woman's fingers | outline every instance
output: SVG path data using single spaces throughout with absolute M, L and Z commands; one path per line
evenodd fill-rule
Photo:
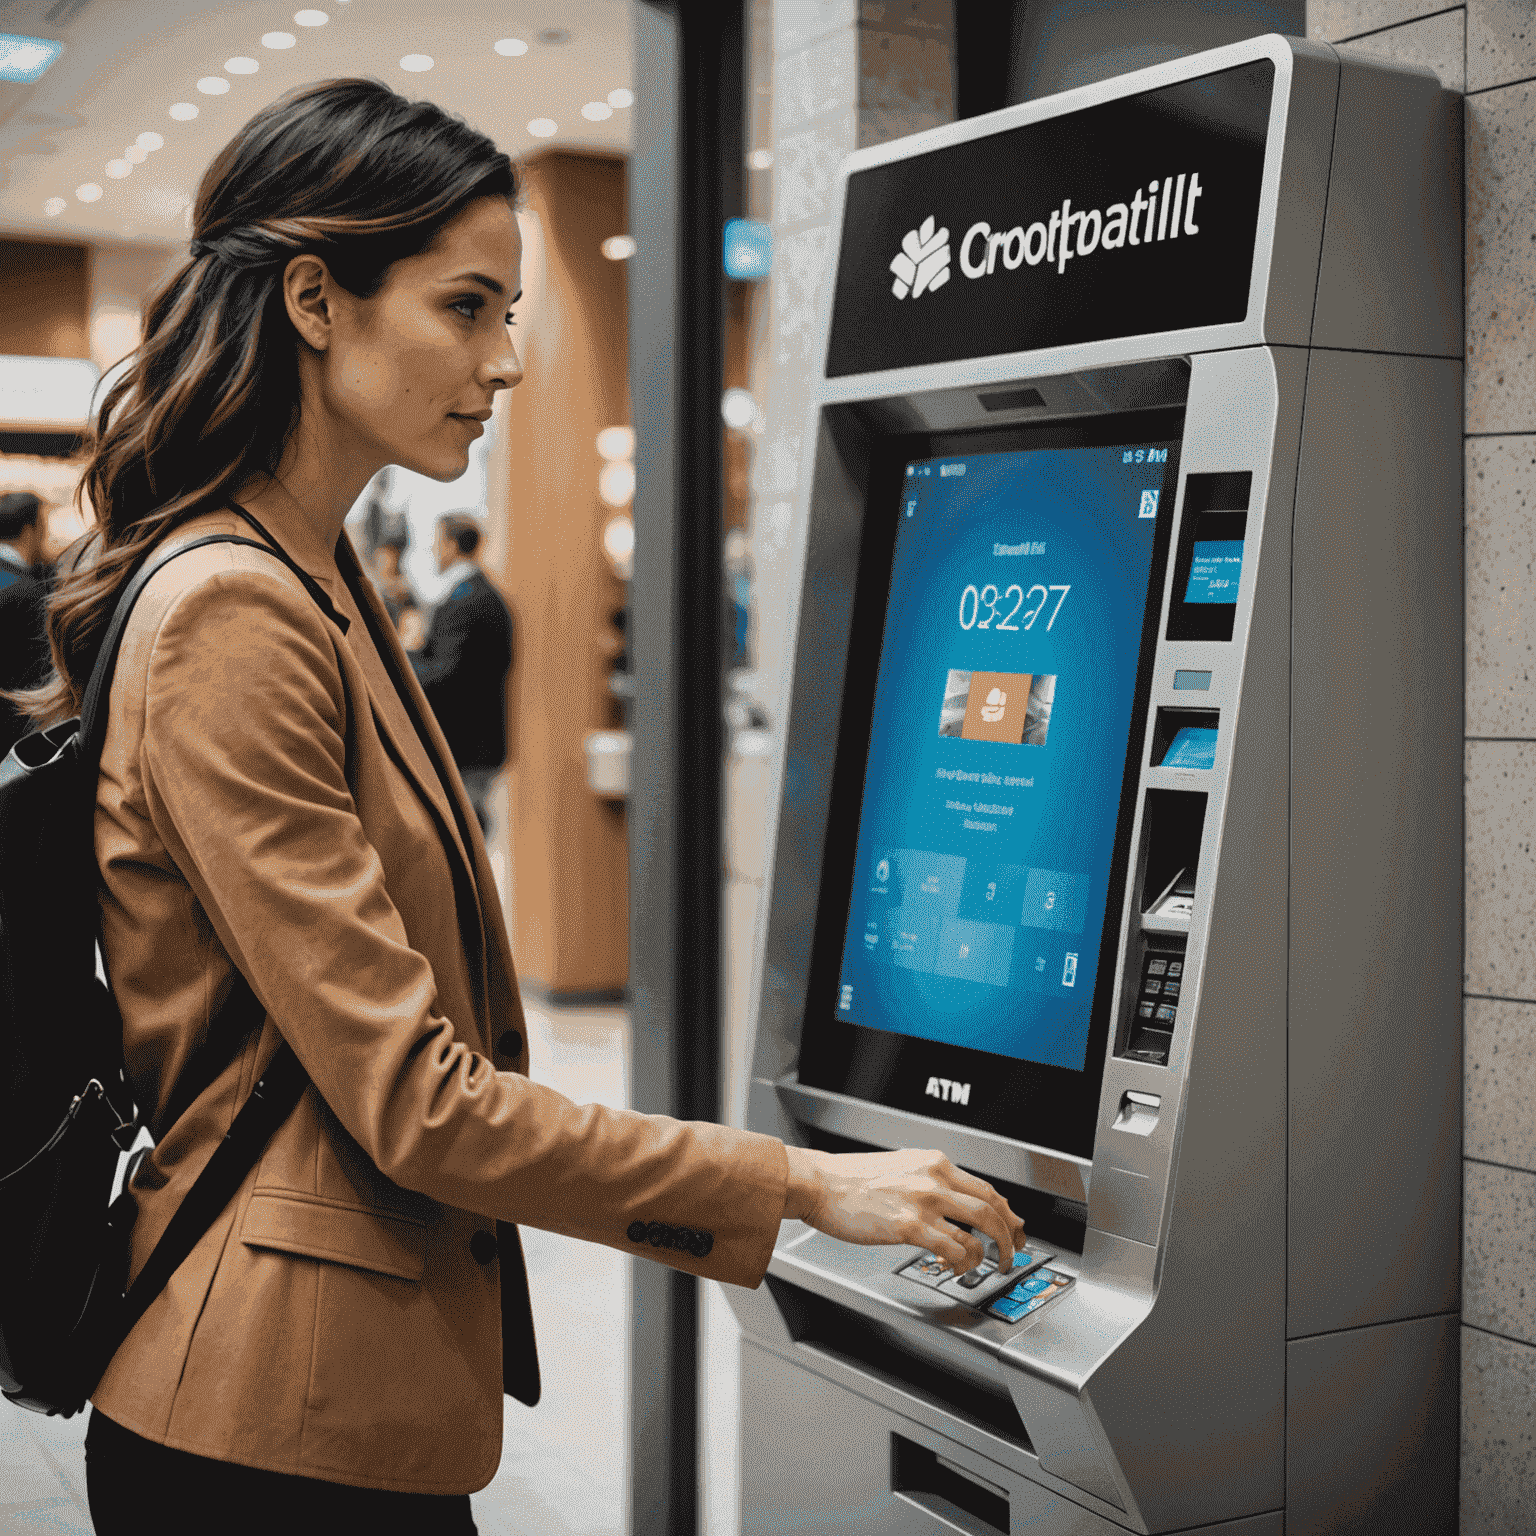
M 946 1222 L 941 1222 L 935 1225 L 924 1225 L 914 1240 L 950 1267 L 955 1274 L 963 1274 L 976 1267 L 983 1257 L 981 1245 L 978 1240 Z
M 986 1201 L 997 1213 L 1007 1227 L 1015 1244 L 1021 1244 L 1024 1233 L 1024 1223 L 1012 1210 L 1005 1199 L 990 1184 L 965 1170 L 949 1165 L 955 1187 L 963 1192 Z
M 949 1220 L 964 1222 L 976 1232 L 990 1237 L 997 1246 L 1003 1268 L 1009 1267 L 1014 1250 L 1013 1236 L 1006 1218 L 988 1200 L 954 1190 L 943 1191 L 939 1197 L 942 1202 L 942 1215 Z M 981 1256 L 979 1235 L 976 1242 L 978 1262 Z

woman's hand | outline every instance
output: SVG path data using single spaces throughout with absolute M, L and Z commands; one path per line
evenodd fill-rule
M 856 1244 L 911 1244 L 930 1251 L 958 1274 L 975 1267 L 983 1257 L 982 1234 L 993 1239 L 1004 1267 L 1010 1267 L 1015 1249 L 1023 1245 L 1025 1226 L 990 1184 L 958 1168 L 938 1151 L 903 1150 L 878 1153 L 832 1154 L 788 1146 L 789 1178 L 784 1217 L 799 1219 L 832 1236 Z M 975 1230 L 969 1233 L 954 1224 L 960 1221 Z

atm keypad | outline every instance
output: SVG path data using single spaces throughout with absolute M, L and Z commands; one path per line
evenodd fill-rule
M 993 1297 L 1037 1271 L 1055 1256 L 1049 1252 L 1027 1248 L 1015 1254 L 1015 1264 L 1010 1270 L 1000 1272 L 993 1261 L 988 1259 L 970 1271 L 956 1277 L 932 1253 L 924 1253 L 902 1266 L 897 1272 L 905 1278 L 976 1307 L 984 1307 Z
M 991 1303 L 987 1310 L 990 1315 L 1010 1323 L 1016 1323 L 1031 1315 L 1062 1294 L 1073 1284 L 1072 1277 L 1044 1267 L 1025 1280 L 1017 1283 Z
M 1130 1039 L 1121 1055 L 1166 1066 L 1182 988 L 1184 958 L 1182 954 L 1154 950 L 1144 954 Z

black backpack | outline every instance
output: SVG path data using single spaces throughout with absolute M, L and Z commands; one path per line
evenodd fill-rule
M 94 806 L 114 667 L 132 606 L 154 573 L 181 553 L 213 543 L 247 544 L 283 559 L 334 623 L 347 627 L 322 589 L 272 542 L 221 533 L 197 539 L 145 563 L 122 592 L 86 690 L 80 717 L 21 739 L 0 765 L 0 1393 L 23 1408 L 68 1416 L 80 1410 L 130 1329 L 229 1201 L 309 1081 L 289 1045 L 281 1048 L 179 1208 L 129 1291 L 124 1289 L 135 1204 L 129 1191 L 110 1201 L 120 1157 L 137 1138 L 147 1112 L 135 1102 L 125 1069 L 120 1017 L 97 960 L 99 874 L 94 851 Z M 248 985 L 240 984 L 228 1005 L 262 1018 Z

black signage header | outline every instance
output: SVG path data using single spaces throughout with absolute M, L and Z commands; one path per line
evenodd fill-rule
M 826 374 L 838 376 L 1240 321 L 1246 316 L 1275 69 L 1268 59 L 858 172 L 849 178 Z

